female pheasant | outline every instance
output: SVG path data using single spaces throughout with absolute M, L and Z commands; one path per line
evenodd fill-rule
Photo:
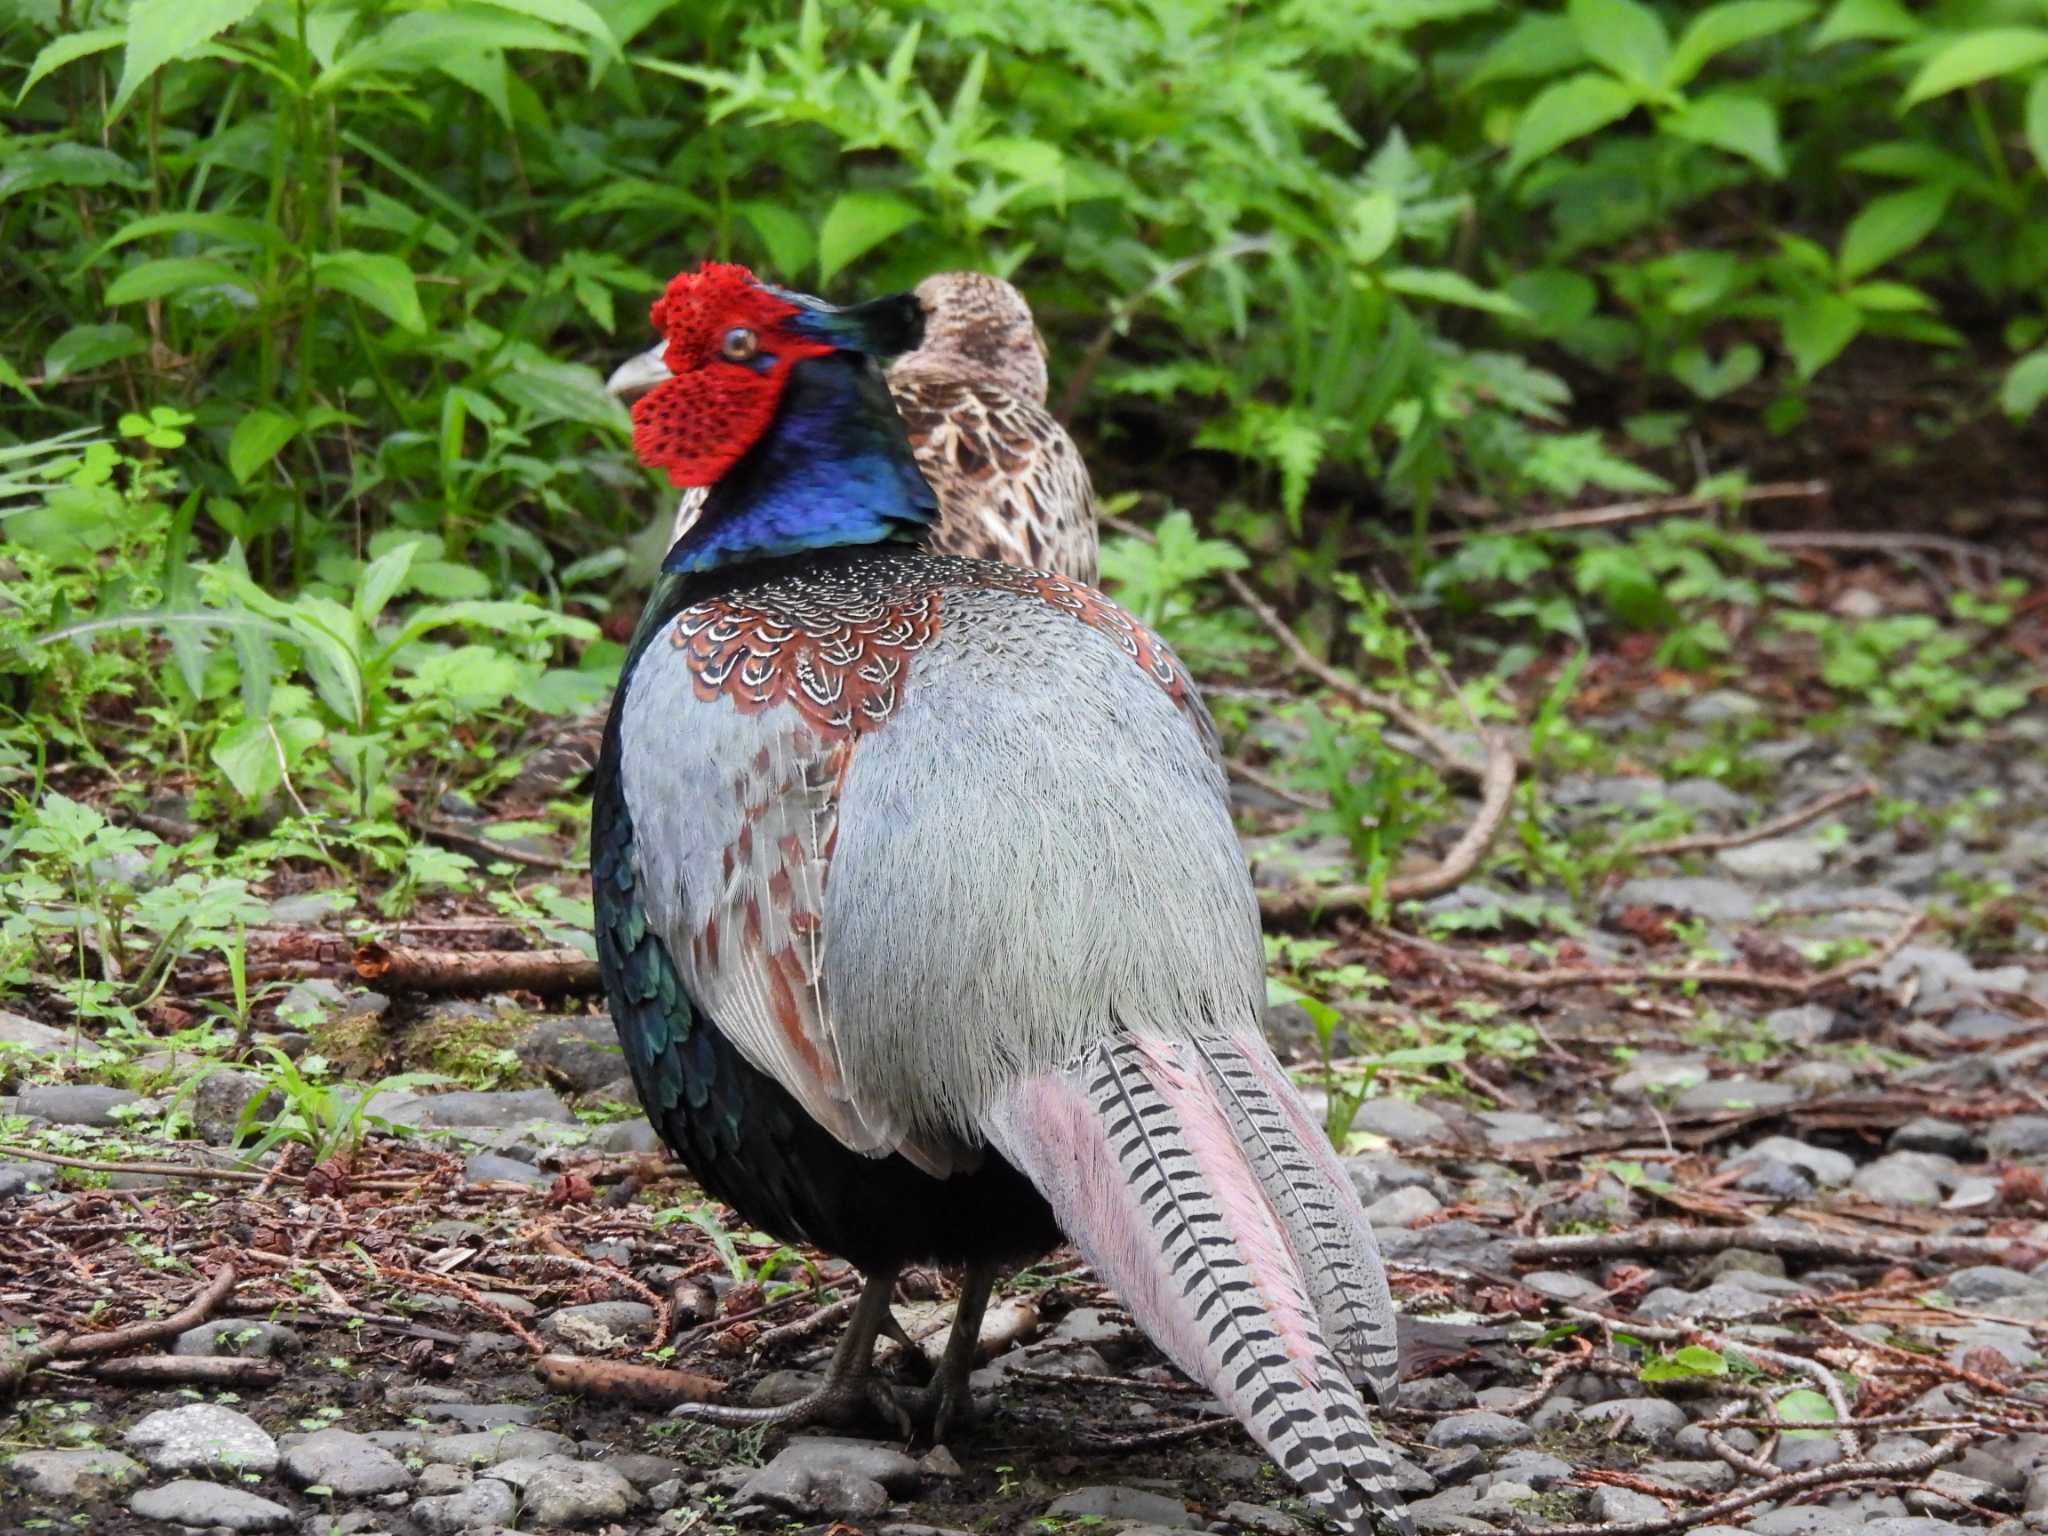
M 1018 289 L 998 277 L 973 271 L 930 276 L 914 290 L 927 319 L 923 343 L 893 364 L 887 377 L 894 404 L 908 426 L 919 469 L 938 496 L 939 515 L 922 542 L 934 553 L 972 556 L 1055 570 L 1084 583 L 1094 583 L 1098 569 L 1098 519 L 1093 490 L 1084 462 L 1068 434 L 1046 410 L 1048 386 L 1045 351 L 1028 304 Z M 514 786 L 514 799 L 537 802 L 565 792 L 591 771 L 600 744 L 604 715 L 574 718 L 531 755 Z M 631 400 L 668 377 L 665 341 L 616 368 L 606 385 L 613 394 Z M 668 534 L 668 547 L 686 532 L 704 506 L 705 488 L 686 488 Z
M 958 1408 L 996 1266 L 1071 1238 L 1167 1355 L 1221 1398 L 1317 1506 L 1346 1531 L 1409 1528 L 1358 1388 L 1385 1397 L 1396 1365 L 1391 1304 L 1365 1216 L 1325 1139 L 1258 1034 L 1264 981 L 1257 906 L 1230 821 L 1208 713 L 1169 649 L 1098 592 L 1055 574 L 920 550 L 939 513 L 874 360 L 915 346 L 923 315 L 910 295 L 841 310 L 757 281 L 742 267 L 710 264 L 675 278 L 653 310 L 670 374 L 634 406 L 636 451 L 679 484 L 710 488 L 644 611 L 605 732 L 593 808 L 593 872 L 600 962 L 627 1062 L 652 1121 L 709 1191 L 763 1229 L 847 1256 L 868 1282 L 823 1388 L 787 1409 L 699 1409 L 717 1422 L 797 1422 L 878 1393 L 869 1358 L 899 1269 L 920 1260 L 969 1266 L 933 1405 L 939 1431 Z

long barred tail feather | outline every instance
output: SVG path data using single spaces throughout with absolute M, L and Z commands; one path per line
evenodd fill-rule
M 1394 1309 L 1375 1240 L 1361 1204 L 1328 1139 L 1262 1042 L 1202 1042 L 1201 1053 L 1261 1188 L 1275 1208 L 1316 1308 L 1323 1330 L 1354 1383 L 1366 1388 L 1381 1405 L 1389 1402 L 1398 1380 L 1398 1350 Z
M 1357 1278 L 1360 1251 L 1325 1234 L 1318 1247 L 1317 1224 L 1342 1219 L 1309 1197 L 1275 1197 L 1267 1178 L 1313 1178 L 1314 1160 L 1284 1143 L 1300 1140 L 1244 1052 L 1218 1065 L 1215 1049 L 1126 1035 L 1097 1044 L 1063 1071 L 1019 1082 L 990 1110 L 985 1127 L 994 1144 L 1047 1196 L 1062 1227 L 1174 1363 L 1214 1391 L 1319 1510 L 1351 1536 L 1380 1529 L 1408 1536 L 1413 1529 L 1394 1484 L 1392 1459 L 1376 1437 L 1352 1377 L 1325 1338 L 1320 1312 L 1330 1307 L 1343 1335 L 1376 1350 L 1379 1327 L 1364 1320 L 1384 1282 L 1355 1304 L 1331 1295 L 1333 1278 L 1307 1279 L 1297 1243 L 1338 1255 Z

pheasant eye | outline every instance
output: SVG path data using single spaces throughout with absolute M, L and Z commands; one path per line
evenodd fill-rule
M 754 330 L 744 327 L 733 327 L 723 334 L 720 350 L 724 358 L 734 362 L 744 362 L 756 356 L 759 350 L 759 338 Z

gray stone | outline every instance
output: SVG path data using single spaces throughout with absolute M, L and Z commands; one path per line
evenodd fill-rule
M 2000 1266 L 1978 1265 L 1959 1270 L 1951 1274 L 1940 1287 L 1958 1300 L 1971 1303 L 1996 1302 L 2029 1292 L 2039 1292 L 2048 1288 L 2048 1276 L 2036 1277 Z
M 2027 1368 L 2041 1357 L 2029 1329 L 2005 1324 L 1981 1323 L 1964 1327 L 1945 1327 L 1933 1329 L 1936 1335 L 1952 1345 L 1946 1358 L 1951 1365 L 1962 1366 L 1965 1357 L 1973 1349 L 1989 1349 L 2017 1367 Z
M 1764 706 L 1754 697 L 1733 689 L 1717 689 L 1692 699 L 1681 709 L 1681 717 L 1686 723 L 1694 725 L 1712 725 L 1756 717 L 1763 712 Z
M 431 1096 L 384 1092 L 375 1096 L 366 1112 L 414 1129 L 467 1128 L 501 1129 L 536 1121 L 568 1125 L 576 1124 L 574 1114 L 552 1090 L 541 1088 L 517 1091 L 460 1090 Z
M 598 1129 L 593 1139 L 593 1145 L 600 1150 L 620 1155 L 658 1154 L 664 1145 L 650 1122 L 643 1118 L 615 1122 Z
M 1754 1536 L 1837 1536 L 1852 1529 L 1857 1523 L 1838 1511 L 1807 1505 L 1784 1507 L 1756 1516 L 1748 1521 L 1747 1529 Z
M 447 1423 L 469 1431 L 486 1431 L 509 1427 L 531 1426 L 540 1416 L 540 1410 L 530 1405 L 505 1403 L 482 1404 L 441 1402 L 421 1405 L 415 1412 L 431 1422 Z
M 1691 810 L 1712 813 L 1738 813 L 1748 808 L 1750 802 L 1714 779 L 1694 777 L 1671 782 L 1665 788 L 1665 796 L 1672 804 Z
M 1485 1269 L 1502 1267 L 1504 1262 L 1495 1257 L 1502 1244 L 1490 1229 L 1466 1220 L 1449 1220 L 1411 1229 L 1394 1229 L 1378 1235 L 1383 1258 L 1419 1265 Z
M 1745 1318 L 1766 1310 L 1772 1304 L 1769 1297 L 1749 1287 L 1721 1281 L 1689 1293 L 1673 1287 L 1661 1287 L 1648 1293 L 1637 1306 L 1638 1315 L 1648 1320 L 1716 1318 L 1726 1320 Z
M 1539 1490 L 1565 1481 L 1575 1474 L 1570 1463 L 1548 1453 L 1531 1449 L 1513 1449 L 1501 1455 L 1494 1464 L 1494 1474 Z
M 13 1199 L 50 1190 L 57 1185 L 57 1170 L 53 1165 L 26 1161 L 0 1162 L 0 1199 Z
M 197 1403 L 150 1413 L 124 1433 L 123 1440 L 151 1469 L 163 1473 L 209 1471 L 269 1473 L 279 1464 L 276 1442 L 247 1414 L 214 1404 Z
M 1816 1192 L 1815 1184 L 1805 1171 L 1774 1159 L 1737 1158 L 1729 1160 L 1743 1169 L 1734 1186 L 1746 1192 L 1764 1194 L 1776 1200 L 1786 1201 L 1806 1199 Z
M 238 1141 L 245 1111 L 252 1113 L 248 1134 L 255 1134 L 255 1128 L 274 1118 L 283 1101 L 254 1073 L 231 1070 L 213 1070 L 203 1076 L 192 1093 L 189 1110 L 195 1127 L 209 1144 L 225 1147 Z
M 476 1481 L 456 1492 L 440 1496 L 415 1499 L 410 1508 L 412 1519 L 434 1536 L 450 1536 L 457 1532 L 510 1525 L 518 1511 L 518 1501 L 513 1489 L 506 1483 L 485 1479 Z
M 1421 1413 L 1451 1413 L 1478 1406 L 1476 1395 L 1471 1387 L 1453 1375 L 1442 1374 L 1412 1379 L 1401 1383 L 1396 1392 L 1396 1404 L 1405 1411 Z
M 1487 1111 L 1479 1114 L 1478 1119 L 1484 1124 L 1486 1140 L 1491 1144 L 1502 1145 L 1559 1138 L 1569 1134 L 1566 1128 L 1544 1116 L 1520 1111 Z
M 1352 1130 L 1369 1132 L 1399 1143 L 1440 1140 L 1448 1135 L 1448 1125 L 1444 1118 L 1428 1108 L 1398 1097 L 1384 1096 L 1370 1099 L 1360 1106 L 1352 1122 Z
M 653 1324 L 655 1312 L 648 1304 L 636 1301 L 605 1301 L 558 1308 L 541 1322 L 539 1330 L 542 1334 L 587 1351 L 600 1352 L 643 1335 Z
M 1812 1145 L 1791 1137 L 1779 1135 L 1765 1138 L 1750 1148 L 1751 1155 L 1778 1160 L 1804 1170 L 1820 1185 L 1833 1187 L 1848 1183 L 1854 1176 L 1857 1166 L 1855 1160 L 1846 1154 Z
M 1602 1486 L 1594 1490 L 1589 1503 L 1593 1520 L 1609 1523 L 1660 1519 L 1667 1513 L 1663 1501 L 1651 1495 L 1620 1487 Z
M 1609 903 L 1611 908 L 1645 907 L 1666 908 L 1722 923 L 1749 922 L 1757 913 L 1759 900 L 1756 894 L 1734 881 L 1707 877 L 1634 878 L 1623 885 Z
M 610 1083 L 623 1076 L 624 1062 L 618 1036 L 609 1018 L 600 1016 L 554 1016 L 537 1019 L 530 1034 L 515 1049 L 529 1067 L 574 1092 L 585 1093 Z
M 1736 1481 L 1735 1468 L 1720 1460 L 1677 1460 L 1651 1462 L 1637 1469 L 1642 1475 L 1663 1486 L 1708 1494 L 1724 1492 L 1733 1487 Z
M 185 1479 L 136 1492 L 128 1507 L 139 1517 L 183 1526 L 235 1532 L 261 1532 L 287 1528 L 294 1522 L 291 1510 L 238 1487 L 207 1481 Z
M 505 1460 L 576 1454 L 576 1444 L 566 1437 L 552 1432 L 527 1428 L 511 1428 L 417 1438 L 418 1452 L 429 1461 L 459 1466 L 487 1467 Z
M 1365 1214 L 1373 1229 L 1411 1227 L 1440 1213 L 1443 1208 L 1441 1201 L 1427 1189 L 1418 1185 L 1393 1190 L 1366 1206 Z
M 1849 1186 L 1853 1191 L 1877 1203 L 1914 1206 L 1938 1204 L 1942 1197 L 1942 1186 L 1935 1173 L 1923 1161 L 1929 1154 L 1913 1153 L 1892 1153 L 1858 1169 Z
M 1968 1158 L 1975 1150 L 1976 1138 L 1968 1127 L 1958 1122 L 1934 1116 L 1921 1116 L 1907 1122 L 1894 1131 L 1887 1141 L 1888 1150 L 1937 1154 L 1953 1158 Z
M 1902 1498 L 1907 1507 L 1925 1514 L 1945 1514 L 1956 1511 L 1962 1505 L 1983 1505 L 2003 1502 L 2003 1490 L 1990 1482 L 1961 1474 L 1951 1469 L 1941 1469 L 1927 1475 L 1925 1489 L 1907 1489 Z
M 2005 1012 L 1975 1006 L 1959 1008 L 1949 1019 L 1944 1027 L 1949 1035 L 1964 1042 L 1977 1043 L 2000 1040 L 2030 1027 L 2023 1021 Z
M 1783 1471 L 1793 1472 L 1831 1465 L 1843 1459 L 1845 1451 L 1838 1437 L 1832 1434 L 1796 1431 L 1781 1436 L 1773 1454 L 1772 1463 Z
M 297 1353 L 303 1346 L 299 1335 L 289 1326 L 264 1320 L 245 1320 L 229 1319 L 203 1323 L 178 1335 L 171 1349 L 171 1354 L 183 1356 L 238 1356 L 248 1358 L 277 1358 Z
M 2048 1512 L 2048 1465 L 2031 1472 L 2027 1478 L 2023 1495 L 2023 1509 L 2030 1514 Z
M 494 1152 L 485 1151 L 474 1154 L 465 1161 L 463 1178 L 466 1185 L 506 1182 L 535 1186 L 546 1186 L 552 1184 L 552 1176 L 541 1171 L 532 1164 Z
M 19 1047 L 34 1055 L 47 1056 L 68 1048 L 73 1037 L 70 1033 L 5 1010 L 0 1010 L 0 1047 Z
M 634 1487 L 645 1490 L 667 1480 L 683 1475 L 687 1469 L 685 1464 L 667 1457 L 634 1452 L 624 1452 L 605 1457 L 604 1463 L 625 1477 Z
M 142 1478 L 144 1469 L 138 1462 L 116 1451 L 97 1449 L 22 1452 L 13 1456 L 7 1465 L 14 1479 L 31 1494 L 50 1499 L 87 1500 L 102 1492 Z
M 30 1084 L 23 1087 L 16 1104 L 16 1113 L 55 1124 L 105 1127 L 118 1124 L 114 1110 L 139 1102 L 141 1096 L 128 1090 L 88 1084 Z
M 1579 1302 L 1602 1296 L 1606 1293 L 1598 1283 L 1581 1275 L 1562 1271 L 1537 1271 L 1522 1276 L 1520 1283 L 1539 1295 L 1562 1302 Z
M 411 1488 L 415 1475 L 394 1455 L 357 1434 L 333 1428 L 313 1432 L 287 1446 L 282 1456 L 285 1475 L 303 1487 L 325 1487 L 337 1497 L 361 1497 Z
M 1988 1156 L 1995 1161 L 2011 1161 L 2048 1157 L 2048 1115 L 2020 1115 L 1998 1120 L 1985 1134 L 1985 1146 Z
M 1080 1519 L 1090 1517 L 1147 1524 L 1168 1529 L 1199 1529 L 1202 1523 L 1180 1500 L 1140 1489 L 1111 1485 L 1096 1485 L 1075 1490 L 1054 1501 L 1045 1512 L 1047 1516 Z
M 1735 878 L 1767 885 L 1784 885 L 1818 875 L 1825 866 L 1825 854 L 1817 839 L 1804 836 L 1787 836 L 1719 850 L 1714 861 Z
M 1682 1112 L 1705 1112 L 1735 1108 L 1766 1108 L 1779 1106 L 1797 1101 L 1802 1095 L 1799 1089 L 1786 1083 L 1735 1077 L 1701 1082 L 1681 1092 L 1675 1101 L 1675 1107 Z
M 922 1475 L 917 1460 L 886 1444 L 848 1437 L 809 1435 L 792 1439 L 772 1461 L 805 1471 L 840 1470 L 880 1484 L 893 1496 L 906 1496 L 916 1491 Z
M 1078 1307 L 1067 1312 L 1051 1330 L 1046 1338 L 1069 1344 L 1100 1349 L 1108 1349 L 1129 1344 L 1134 1338 L 1130 1325 L 1117 1316 L 1102 1309 L 1091 1307 Z
M 1760 1275 L 1783 1279 L 1787 1275 L 1784 1259 L 1773 1254 L 1732 1246 L 1714 1255 L 1701 1269 L 1700 1278 L 1709 1282 L 1738 1275 Z
M 1704 1057 L 1645 1051 L 1630 1058 L 1626 1070 L 1616 1077 L 1610 1085 L 1612 1092 L 1618 1095 L 1642 1095 L 1661 1090 L 1683 1090 L 1705 1081 L 1711 1076 L 1711 1066 Z
M 1849 1063 L 1832 1060 L 1806 1060 L 1796 1062 L 1782 1070 L 1774 1080 L 1776 1085 L 1795 1090 L 1802 1098 L 1846 1092 L 1855 1085 L 1860 1075 L 1859 1070 Z
M 1902 1516 L 1871 1520 L 1862 1526 L 1863 1536 L 1965 1536 L 1966 1528 L 1946 1520 L 1923 1517 Z
M 1242 1501 L 1231 1501 L 1219 1511 L 1220 1518 L 1234 1527 L 1258 1533 L 1262 1536 L 1300 1536 L 1304 1529 L 1300 1522 L 1278 1510 Z
M 1620 1420 L 1625 1427 L 1620 1431 L 1621 1437 L 1657 1444 L 1668 1440 L 1687 1424 L 1686 1414 L 1677 1404 L 1661 1398 L 1634 1397 L 1586 1405 L 1574 1415 L 1580 1422 L 1604 1426 Z
M 1822 1041 L 1833 1026 L 1836 1016 L 1834 1010 L 1814 1003 L 1776 1010 L 1766 1015 L 1763 1021 L 1765 1028 L 1782 1043 L 1798 1045 L 1812 1045 Z
M 1490 1448 L 1521 1444 L 1533 1438 L 1534 1431 L 1523 1421 L 1490 1411 L 1474 1410 L 1449 1415 L 1432 1423 L 1425 1436 L 1425 1444 L 1435 1448 L 1473 1447 Z
M 524 1512 L 539 1528 L 576 1527 L 620 1519 L 641 1502 L 638 1492 L 622 1473 L 602 1463 L 585 1462 L 562 1455 L 533 1459 L 508 1459 L 482 1472 L 479 1477 L 506 1482 L 519 1489 Z

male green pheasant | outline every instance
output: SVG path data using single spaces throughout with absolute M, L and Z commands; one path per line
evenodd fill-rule
M 873 359 L 913 348 L 923 316 L 909 295 L 839 310 L 710 263 L 675 279 L 653 309 L 671 376 L 634 405 L 636 450 L 679 484 L 710 488 L 643 612 L 606 729 L 593 802 L 593 878 L 601 968 L 628 1065 L 653 1122 L 706 1188 L 755 1226 L 847 1256 L 868 1282 L 822 1389 L 784 1409 L 697 1408 L 692 1416 L 725 1423 L 798 1422 L 879 1394 L 869 1358 L 900 1268 L 916 1261 L 968 1266 L 934 1397 L 935 1434 L 958 1409 L 996 1267 L 1070 1237 L 1163 1351 L 1224 1401 L 1317 1507 L 1348 1532 L 1409 1527 L 1359 1388 L 1383 1399 L 1395 1376 L 1394 1317 L 1369 1225 L 1330 1147 L 1258 1033 L 1264 977 L 1257 905 L 1229 816 L 1208 713 L 1166 645 L 1094 590 L 1052 572 L 929 553 L 918 546 L 940 514 Z
M 1091 584 L 1098 570 L 1098 514 L 1086 466 L 1068 434 L 1046 410 L 1048 379 L 1044 347 L 1027 302 L 1016 288 L 1000 278 L 977 272 L 946 272 L 929 277 L 914 290 L 927 318 L 923 344 L 894 363 L 887 376 L 891 395 L 907 426 L 920 470 L 938 496 L 939 515 L 923 542 L 934 553 L 973 556 L 1052 570 Z M 512 798 L 533 803 L 565 793 L 583 780 L 595 763 L 605 718 L 602 710 L 560 724 L 531 755 L 512 787 Z M 664 342 L 615 369 L 607 384 L 612 393 L 631 400 L 668 377 Z M 702 511 L 706 488 L 689 487 L 682 496 L 664 547 L 672 547 Z

